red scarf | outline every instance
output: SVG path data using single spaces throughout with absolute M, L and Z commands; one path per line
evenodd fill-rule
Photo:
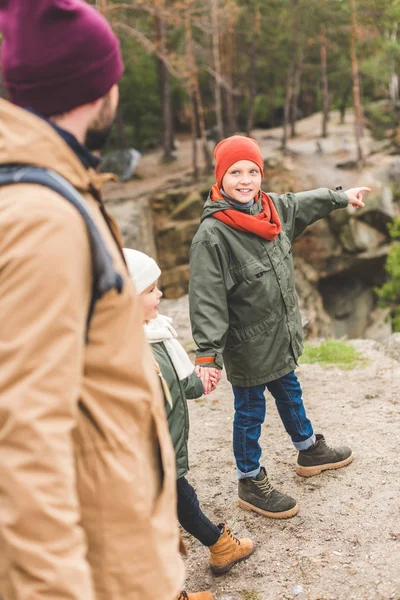
M 250 215 L 234 209 L 227 209 L 215 212 L 212 216 L 229 226 L 237 230 L 252 233 L 270 241 L 274 240 L 279 234 L 281 230 L 281 224 L 279 216 L 271 198 L 265 192 L 261 192 L 261 199 L 263 211 L 255 215 Z M 211 188 L 211 200 L 214 201 L 223 199 L 220 192 L 217 183 Z

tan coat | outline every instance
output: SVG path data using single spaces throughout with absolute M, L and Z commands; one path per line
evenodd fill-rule
M 29 163 L 54 169 L 83 194 L 93 218 L 113 258 L 116 270 L 124 276 L 124 292 L 110 291 L 97 304 L 91 326 L 89 345 L 85 345 L 86 318 L 91 294 L 92 271 L 88 237 L 83 220 L 74 207 L 57 194 L 41 186 L 22 184 L 0 188 L 0 595 L 5 600 L 171 600 L 182 584 L 183 568 L 178 549 L 175 486 L 175 462 L 150 350 L 145 342 L 137 300 L 131 282 L 115 242 L 95 200 L 89 193 L 90 186 L 99 187 L 101 176 L 84 169 L 77 156 L 50 126 L 35 116 L 0 99 L 0 163 Z

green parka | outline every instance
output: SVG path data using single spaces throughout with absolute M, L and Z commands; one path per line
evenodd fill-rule
M 168 386 L 172 400 L 172 406 L 165 398 L 165 406 L 170 433 L 175 451 L 176 459 L 177 478 L 185 476 L 189 470 L 188 453 L 189 417 L 187 403 L 187 399 L 194 399 L 202 396 L 204 389 L 200 378 L 194 372 L 183 380 L 179 379 L 171 359 L 163 342 L 157 342 L 151 344 L 154 357 Z
M 190 253 L 190 280 L 189 291 L 190 315 L 194 340 L 198 347 L 195 359 L 203 366 L 216 366 L 220 368 L 225 364 L 228 379 L 233 385 L 244 387 L 259 385 L 281 377 L 295 369 L 303 348 L 303 332 L 294 279 L 294 269 L 291 246 L 293 240 L 301 234 L 307 226 L 337 209 L 347 207 L 348 199 L 345 193 L 322 188 L 312 191 L 282 195 L 270 194 L 281 220 L 283 230 L 275 240 L 269 241 L 253 234 L 233 229 L 212 216 L 214 212 L 233 207 L 223 199 L 211 201 L 210 196 L 205 204 L 199 228 L 192 242 Z M 242 210 L 248 214 L 259 214 L 262 210 L 260 199 L 252 207 Z

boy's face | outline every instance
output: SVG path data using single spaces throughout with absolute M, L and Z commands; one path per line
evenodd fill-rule
M 222 184 L 223 189 L 229 197 L 241 203 L 247 203 L 257 196 L 261 188 L 262 175 L 259 167 L 254 162 L 247 160 L 240 160 L 231 165 L 223 177 Z
M 144 316 L 144 321 L 147 322 L 154 319 L 158 316 L 158 311 L 161 298 L 163 294 L 158 288 L 158 281 L 156 281 L 140 294 L 140 298 L 142 305 Z

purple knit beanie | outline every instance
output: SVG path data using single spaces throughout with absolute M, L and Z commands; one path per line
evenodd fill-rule
M 77 107 L 94 101 L 104 96 L 120 78 L 123 72 L 123 65 L 118 41 L 106 20 L 91 6 L 83 0 L 0 0 L 0 30 L 4 36 L 1 51 L 3 78 L 11 101 L 17 105 L 33 109 L 46 116 L 65 113 Z

